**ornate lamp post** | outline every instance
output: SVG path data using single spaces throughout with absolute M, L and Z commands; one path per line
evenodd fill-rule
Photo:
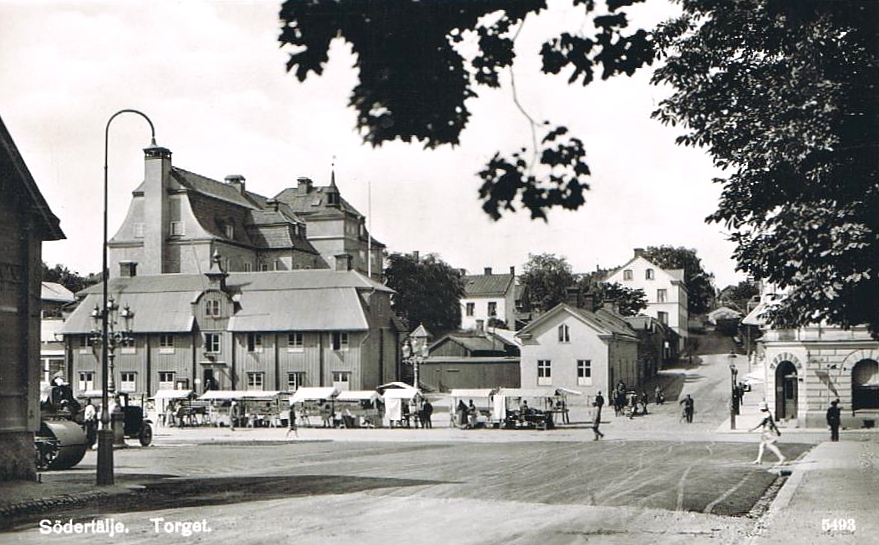
M 731 374 L 731 390 L 730 413 L 730 424 L 731 430 L 736 430 L 736 417 L 739 412 L 739 401 L 737 381 L 737 377 L 738 371 L 735 365 L 735 361 L 737 356 L 733 351 L 728 355 L 729 361 L 729 367 Z
M 115 375 L 114 363 L 115 359 L 115 351 L 118 346 L 127 346 L 135 340 L 131 334 L 131 326 L 134 315 L 127 304 L 119 313 L 119 306 L 111 295 L 106 308 L 107 322 L 107 348 L 108 364 L 106 390 L 107 400 L 116 396 Z M 124 446 L 124 432 L 122 426 L 122 415 L 118 403 L 114 403 L 114 408 L 110 416 L 113 432 L 114 446 Z M 96 303 L 91 315 L 93 320 L 92 341 L 97 347 L 104 344 L 103 333 L 104 314 Z M 123 329 L 118 331 L 119 318 L 123 319 Z
M 138 115 L 147 121 L 151 130 L 151 145 L 156 146 L 154 127 L 150 119 L 140 111 L 129 109 L 123 109 L 113 114 L 108 120 L 105 128 L 104 151 L 104 172 L 103 183 L 104 187 L 103 210 L 102 280 L 103 289 L 102 298 L 102 308 L 98 309 L 101 321 L 101 351 L 102 393 L 101 428 L 98 433 L 98 453 L 96 485 L 114 485 L 113 448 L 114 433 L 110 427 L 111 419 L 109 411 L 109 390 L 112 379 L 108 368 L 110 339 L 109 335 L 108 260 L 108 149 L 110 125 L 115 118 L 124 113 L 132 113 Z
M 409 337 L 404 343 L 402 349 L 402 353 L 404 361 L 413 366 L 413 386 L 418 389 L 419 381 L 419 368 L 428 354 L 428 342 L 427 344 L 428 335 L 423 325 L 420 325 Z

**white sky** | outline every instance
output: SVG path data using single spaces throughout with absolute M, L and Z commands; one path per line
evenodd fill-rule
M 520 270 L 529 253 L 549 252 L 566 256 L 577 272 L 624 264 L 635 247 L 666 244 L 696 248 L 707 270 L 715 274 L 718 288 L 742 279 L 730 258 L 733 248 L 719 226 L 702 221 L 716 208 L 720 187 L 710 181 L 716 174 L 706 153 L 673 144 L 679 131 L 649 119 L 649 114 L 668 91 L 648 85 L 649 68 L 634 78 L 619 77 L 582 87 L 537 72 L 537 44 L 561 25 L 574 32 L 589 22 L 578 12 L 554 0 L 552 15 L 528 21 L 517 43 L 522 64 L 515 71 L 520 100 L 534 117 L 566 125 L 585 142 L 592 175 L 586 203 L 578 212 L 551 212 L 548 223 L 530 220 L 526 210 L 493 223 L 480 209 L 478 172 L 495 150 L 507 151 L 531 143 L 527 122 L 514 108 L 508 84 L 500 91 L 479 89 L 480 97 L 467 103 L 473 114 L 459 147 L 424 152 L 421 145 L 389 144 L 376 150 L 364 145 L 354 129 L 355 112 L 345 106 L 356 78 L 346 44 L 336 43 L 324 76 L 302 84 L 284 70 L 287 54 L 278 45 L 280 0 L 210 2 L 197 0 L 134 2 L 0 0 L 0 113 L 68 239 L 44 244 L 44 262 L 63 264 L 82 273 L 99 271 L 101 259 L 103 135 L 107 118 L 122 107 L 143 110 L 155 124 L 158 143 L 172 150 L 174 165 L 219 180 L 232 173 L 245 175 L 248 190 L 271 197 L 304 175 L 323 185 L 328 183 L 332 156 L 336 156 L 336 179 L 344 197 L 368 216 L 367 181 L 372 183 L 372 233 L 392 251 L 436 253 L 452 265 L 477 272 L 487 265 L 504 272 L 513 264 Z M 149 144 L 149 128 L 141 118 L 128 114 L 114 120 L 110 140 L 110 237 L 124 218 L 132 191 L 143 177 L 143 148 Z M 652 22 L 673 11 L 661 0 L 651 0 L 636 22 Z

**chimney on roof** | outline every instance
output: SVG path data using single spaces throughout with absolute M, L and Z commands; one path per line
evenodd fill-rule
M 492 275 L 492 268 L 490 267 L 485 267 L 484 270 L 484 275 L 488 276 Z
M 634 257 L 643 257 L 644 251 L 644 249 L 642 248 L 635 248 L 634 251 Z
M 144 149 L 145 161 L 143 191 L 143 247 L 140 260 L 144 264 L 140 273 L 149 275 L 165 273 L 164 264 L 168 262 L 167 256 L 168 250 L 166 241 L 170 233 L 170 227 L 168 187 L 170 183 L 172 170 L 171 152 L 166 148 L 154 144 Z
M 238 174 L 233 174 L 225 177 L 225 182 L 230 185 L 237 189 L 239 193 L 243 195 L 245 191 L 245 176 Z
M 310 178 L 306 177 L 300 177 L 296 179 L 298 183 L 297 192 L 300 195 L 306 195 L 311 192 L 313 182 Z
M 610 311 L 616 314 L 619 314 L 619 307 L 617 301 L 612 299 L 603 299 L 602 302 L 602 308 Z
M 515 276 L 516 272 L 515 271 L 515 266 L 510 266 L 510 274 L 514 276 Z
M 266 203 L 269 207 L 273 211 L 277 212 L 279 208 L 279 201 L 276 199 L 272 198 L 267 200 Z
M 413 251 L 411 255 L 412 255 L 413 260 L 417 263 L 420 262 L 420 256 L 419 251 L 415 250 L 417 251 Z
M 335 254 L 335 271 L 348 271 L 352 270 L 352 256 L 347 253 Z
M 130 278 L 136 276 L 136 269 L 138 263 L 135 261 L 126 260 L 119 262 L 120 272 L 120 277 Z
M 564 302 L 568 305 L 577 308 L 584 308 L 583 305 L 582 289 L 578 286 L 570 286 L 566 288 L 565 294 L 565 298 Z M 591 311 L 591 308 L 586 309 Z

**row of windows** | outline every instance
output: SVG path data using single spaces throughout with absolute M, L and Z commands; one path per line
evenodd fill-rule
M 487 315 L 490 317 L 497 317 L 497 302 L 487 302 Z M 475 303 L 471 302 L 467 302 L 465 306 L 465 310 L 466 316 L 471 317 L 475 315 Z
M 159 390 L 188 388 L 188 379 L 176 380 L 176 373 L 171 371 L 162 371 L 158 373 L 159 382 L 158 386 Z M 137 392 L 137 372 L 120 372 L 119 392 Z M 246 374 L 247 390 L 265 390 L 265 372 L 249 372 Z M 78 379 L 78 391 L 95 390 L 95 371 L 80 371 Z M 332 371 L 333 386 L 341 390 L 347 390 L 351 380 L 351 371 Z M 306 384 L 306 372 L 288 372 L 287 377 L 287 386 L 289 391 L 294 391 Z
M 219 353 L 221 349 L 221 333 L 204 333 L 204 350 L 208 353 Z M 347 332 L 332 332 L 331 337 L 331 343 L 333 350 L 346 350 L 349 345 L 349 336 Z M 263 343 L 263 335 L 259 333 L 248 333 L 247 338 L 247 351 L 252 352 L 261 352 Z M 287 345 L 289 349 L 300 350 L 304 348 L 304 334 L 300 332 L 289 332 L 287 336 Z M 173 349 L 175 345 L 175 336 L 170 334 L 160 334 L 159 339 L 159 349 Z M 80 348 L 93 347 L 93 340 L 89 335 L 80 336 Z
M 171 221 L 169 227 L 170 236 L 185 236 L 185 223 L 182 221 Z M 231 222 L 224 222 L 222 226 L 225 237 L 229 239 L 234 239 L 234 224 Z M 144 238 L 145 234 L 145 223 L 135 223 L 133 226 L 134 234 L 134 238 Z M 293 229 L 295 235 L 301 237 L 306 237 L 306 225 L 296 224 Z
M 537 381 L 539 386 L 552 385 L 552 360 L 537 360 Z M 576 360 L 577 378 L 579 385 L 590 385 L 592 378 L 592 367 L 591 360 Z
M 655 271 L 651 268 L 647 268 L 645 271 L 645 279 L 650 280 L 655 279 Z M 625 269 L 623 272 L 623 280 L 633 280 L 633 271 L 630 269 Z

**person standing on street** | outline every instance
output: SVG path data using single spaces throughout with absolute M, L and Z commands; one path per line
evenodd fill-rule
M 433 411 L 433 407 L 429 400 L 425 400 L 422 409 L 422 427 L 428 429 L 432 429 L 432 423 L 431 419 Z
M 295 405 L 291 402 L 289 406 L 288 419 L 288 429 L 285 438 L 289 436 L 292 431 L 294 437 L 298 439 L 298 433 L 297 429 L 296 418 Z
M 831 402 L 831 404 L 826 413 L 826 419 L 831 431 L 831 441 L 836 442 L 839 440 L 839 429 L 841 420 L 840 409 L 838 406 L 839 401 L 838 399 Z
M 753 463 L 758 465 L 762 463 L 762 459 L 765 447 L 774 453 L 778 459 L 777 465 L 781 465 L 787 460 L 775 445 L 775 443 L 781 434 L 767 406 L 764 402 L 760 408 L 761 414 L 763 418 L 760 423 L 748 431 L 753 431 L 759 428 L 761 429 L 761 438 L 756 459 Z
M 96 408 L 92 403 L 91 399 L 88 399 L 84 408 L 83 419 L 83 423 L 85 427 L 86 437 L 90 448 L 94 446 L 96 440 L 97 418 L 97 413 Z

